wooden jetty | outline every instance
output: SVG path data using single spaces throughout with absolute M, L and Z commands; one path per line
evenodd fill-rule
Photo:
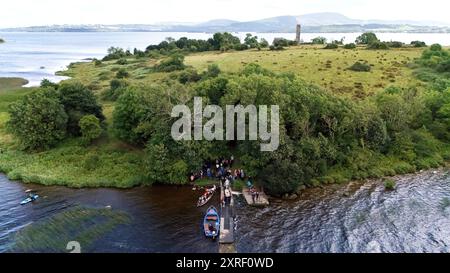
M 252 196 L 249 189 L 248 188 L 244 188 L 242 192 L 243 195 L 248 205 L 255 206 L 267 206 L 269 205 L 268 196 L 265 194 L 263 189 L 261 188 L 256 188 L 256 191 L 259 192 L 259 198 L 253 202 Z
M 219 253 L 234 253 L 236 252 L 234 244 L 234 200 L 232 195 L 230 204 L 225 204 L 222 200 L 225 200 L 224 195 L 224 188 L 222 184 L 220 187 L 221 196 L 221 214 L 219 242 Z

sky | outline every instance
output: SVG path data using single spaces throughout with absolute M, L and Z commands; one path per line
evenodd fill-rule
M 450 9 L 450 0 L 429 0 L 425 1 L 408 0 L 254 0 L 119 0 L 1 0 L 0 7 L 0 27 L 11 27 L 62 24 L 151 24 L 163 22 L 202 22 L 214 19 L 229 19 L 241 21 L 246 21 L 284 15 L 299 15 L 318 12 L 338 12 L 354 19 L 409 20 L 430 20 L 450 23 L 450 17 L 447 13 Z

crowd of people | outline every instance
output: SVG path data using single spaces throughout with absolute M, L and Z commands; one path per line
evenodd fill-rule
M 223 177 L 228 176 L 231 169 L 235 163 L 234 156 L 229 157 L 231 158 L 221 158 L 211 161 L 206 161 L 201 170 L 197 172 L 190 172 L 189 178 L 190 182 L 194 182 L 199 179 L 208 178 L 212 179 L 215 178 L 220 179 Z M 244 179 L 245 175 L 244 170 L 237 169 L 232 172 L 235 179 L 239 178 Z
M 231 189 L 235 181 L 239 179 L 244 180 L 247 178 L 247 186 L 249 189 L 253 199 L 254 203 L 259 200 L 259 194 L 253 185 L 251 177 L 247 177 L 245 170 L 238 168 L 233 168 L 235 161 L 234 156 L 227 158 L 219 158 L 215 160 L 211 160 L 206 162 L 205 163 L 200 171 L 195 172 L 191 172 L 189 176 L 189 180 L 192 184 L 197 180 L 206 178 L 211 179 L 218 179 L 224 188 L 224 201 L 226 205 L 230 204 L 232 194 Z

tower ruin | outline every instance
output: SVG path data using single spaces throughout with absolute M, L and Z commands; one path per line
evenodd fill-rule
M 302 25 L 298 24 L 296 26 L 296 43 L 299 45 L 301 41 L 301 26 Z

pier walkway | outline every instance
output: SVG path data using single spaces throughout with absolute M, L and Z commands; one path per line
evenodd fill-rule
M 220 252 L 222 253 L 235 252 L 234 243 L 234 200 L 232 195 L 230 204 L 225 204 L 224 199 L 225 201 L 224 190 L 223 185 L 220 185 L 221 199 L 221 214 L 219 242 L 220 246 Z
M 256 202 L 253 202 L 252 196 L 249 189 L 248 188 L 244 188 L 242 192 L 243 195 L 248 205 L 255 206 L 265 206 L 269 205 L 268 197 L 264 192 L 264 190 L 260 188 L 256 188 L 256 191 L 259 192 L 259 198 L 254 201 Z

